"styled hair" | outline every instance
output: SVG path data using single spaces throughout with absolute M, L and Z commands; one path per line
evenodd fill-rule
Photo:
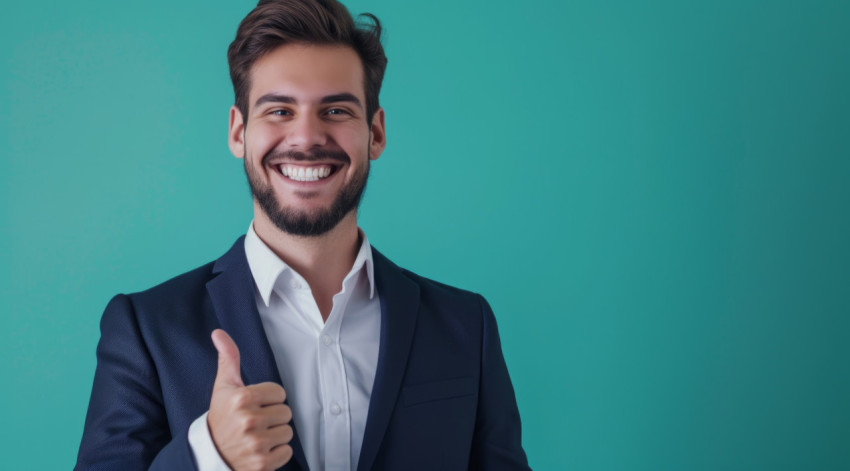
M 358 19 L 365 17 L 367 21 L 355 23 L 347 8 L 336 0 L 260 0 L 258 4 L 240 23 L 235 38 L 228 48 L 228 62 L 235 95 L 235 105 L 246 120 L 249 106 L 248 95 L 250 88 L 250 69 L 256 61 L 279 46 L 290 43 L 303 43 L 321 45 L 345 45 L 354 49 L 361 60 L 364 71 L 364 87 L 366 103 L 366 114 L 369 123 L 379 107 L 379 95 L 387 61 L 380 39 L 382 29 L 379 21 L 374 15 L 367 13 L 360 15 Z

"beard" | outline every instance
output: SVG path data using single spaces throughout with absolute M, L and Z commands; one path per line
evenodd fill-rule
M 308 237 L 320 236 L 330 231 L 349 213 L 358 208 L 367 183 L 369 172 L 369 159 L 363 168 L 356 171 L 351 180 L 343 186 L 329 207 L 306 210 L 281 205 L 270 183 L 264 182 L 262 176 L 249 164 L 247 156 L 244 160 L 245 170 L 253 197 L 270 220 L 281 230 L 292 235 Z M 273 157 L 285 157 L 295 162 L 306 162 L 324 160 L 333 160 L 350 165 L 351 159 L 345 152 L 318 150 L 308 154 L 294 151 L 279 152 L 271 151 L 261 159 L 262 168 L 267 168 L 266 162 Z M 304 191 L 303 198 L 310 198 L 310 191 Z

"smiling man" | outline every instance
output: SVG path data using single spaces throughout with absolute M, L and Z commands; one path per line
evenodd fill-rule
M 349 47 L 334 45 L 312 45 L 295 43 L 276 49 L 257 60 L 252 67 L 248 109 L 232 108 L 230 118 L 230 147 L 235 156 L 245 159 L 245 168 L 257 206 L 255 213 L 260 217 L 254 222 L 297 236 L 323 236 L 347 217 L 341 232 L 356 234 L 356 211 L 368 177 L 369 161 L 379 157 L 385 145 L 383 109 L 371 110 L 367 117 L 363 67 L 356 52 Z
M 218 260 L 143 292 L 113 297 L 102 318 L 96 374 L 76 469 L 247 470 L 358 470 L 529 469 L 521 444 L 520 419 L 491 310 L 482 296 L 428 280 L 398 267 L 372 247 L 357 223 L 357 209 L 368 178 L 370 162 L 381 156 L 386 142 L 384 114 L 377 101 L 386 64 L 377 19 L 367 14 L 368 24 L 355 24 L 346 8 L 332 0 L 262 1 L 241 23 L 228 54 L 236 101 L 230 111 L 229 148 L 243 164 L 253 196 L 254 218 L 246 233 Z

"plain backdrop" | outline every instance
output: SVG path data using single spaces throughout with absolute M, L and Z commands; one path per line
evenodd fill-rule
M 400 265 L 429 277 L 481 293 L 495 310 L 523 421 L 523 441 L 533 467 L 540 470 L 850 470 L 850 59 L 850 3 L 843 1 L 426 1 L 347 1 L 352 13 L 373 12 L 385 23 L 389 63 L 381 99 L 387 115 L 388 148 L 374 166 L 360 220 L 372 243 Z M 248 1 L 116 1 L 15 2 L 4 6 L 0 27 L 0 187 L 2 206 L 0 302 L 0 459 L 8 469 L 70 469 L 75 459 L 93 377 L 99 318 L 111 295 L 142 290 L 218 257 L 247 229 L 251 216 L 250 198 L 242 167 L 226 148 L 227 111 L 233 100 L 225 53 L 240 20 L 254 5 Z

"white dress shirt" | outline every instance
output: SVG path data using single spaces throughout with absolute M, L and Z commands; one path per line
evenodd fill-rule
M 333 297 L 333 305 L 326 323 L 323 319 L 309 286 L 301 275 L 284 263 L 256 234 L 252 223 L 245 238 L 246 257 L 255 283 L 255 298 L 261 320 L 287 394 L 287 401 L 293 411 L 293 421 L 310 469 L 314 471 L 349 471 L 357 468 L 377 365 L 380 337 L 380 300 L 376 294 L 371 246 L 361 230 L 362 242 L 352 268 L 343 281 L 342 290 Z M 206 413 L 193 422 L 189 430 L 189 441 L 200 471 L 229 470 L 217 451 L 209 432 Z

